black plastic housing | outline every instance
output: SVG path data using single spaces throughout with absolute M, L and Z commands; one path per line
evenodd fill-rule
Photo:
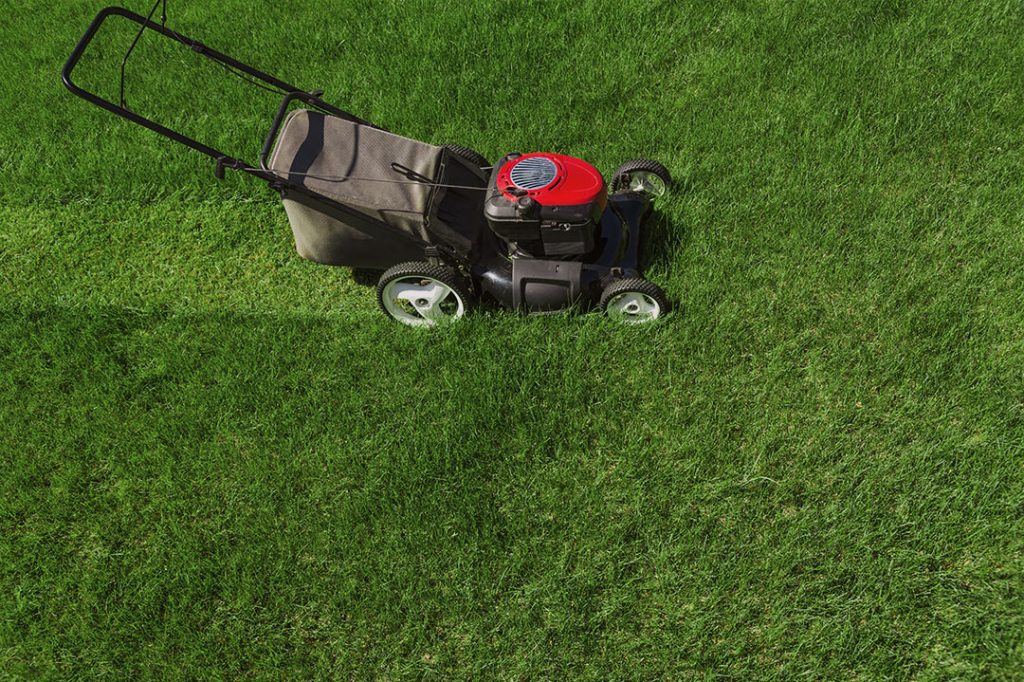
M 533 206 L 521 207 L 518 202 L 510 201 L 494 184 L 494 176 L 492 175 L 491 184 L 488 190 L 484 206 L 484 214 L 491 230 L 498 236 L 507 241 L 515 242 L 540 240 L 541 234 L 541 222 L 539 205 L 526 197 L 522 197 L 531 202 Z
M 560 256 L 583 255 L 591 251 L 594 247 L 596 224 L 593 220 L 588 218 L 585 222 L 575 223 L 546 221 L 541 223 L 541 240 L 544 256 Z

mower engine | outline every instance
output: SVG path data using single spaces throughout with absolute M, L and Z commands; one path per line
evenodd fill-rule
M 484 210 L 490 229 L 509 245 L 510 255 L 552 259 L 575 259 L 594 250 L 599 221 L 609 199 L 602 175 L 592 165 L 580 159 L 556 153 L 511 153 L 500 160 L 493 169 L 485 202 Z

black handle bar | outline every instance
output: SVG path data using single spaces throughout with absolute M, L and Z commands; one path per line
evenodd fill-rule
M 288 107 L 293 101 L 298 100 L 333 115 L 364 125 L 370 124 L 319 99 L 320 92 L 303 92 L 298 88 L 194 40 L 169 29 L 125 8 L 114 6 L 101 10 L 95 17 L 69 57 L 61 72 L 62 82 L 72 93 L 104 109 L 209 156 L 217 161 L 216 175 L 222 177 L 224 167 L 242 171 L 269 181 L 279 180 L 266 167 L 266 161 Z M 120 16 L 139 24 L 143 29 L 152 30 L 179 43 L 204 56 L 284 92 L 284 100 L 279 108 L 261 153 L 261 166 L 257 167 L 223 153 L 216 149 L 158 123 L 127 108 L 80 87 L 73 82 L 71 74 L 106 18 L 115 15 Z

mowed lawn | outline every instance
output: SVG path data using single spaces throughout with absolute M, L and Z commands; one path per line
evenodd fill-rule
M 210 160 L 76 99 L 60 86 L 58 71 L 102 0 L 27 1 L 0 13 L 0 678 L 63 679 L 819 679 L 1024 680 L 1024 6 L 1014 1 L 929 1 L 650 3 L 169 0 L 169 26 L 287 79 L 393 131 L 431 142 L 470 145 L 494 160 L 509 150 L 554 150 L 586 158 L 607 173 L 630 157 L 661 159 L 678 179 L 652 230 L 648 274 L 676 303 L 672 317 L 648 329 L 622 328 L 594 314 L 534 318 L 489 310 L 441 331 L 408 330 L 383 317 L 362 278 L 298 258 L 281 204 L 263 184 L 236 174 L 218 183 Z M 252 161 L 278 101 L 151 34 L 128 63 L 128 104 Z M 118 65 L 133 32 L 112 26 L 80 65 L 80 81 L 116 98 Z

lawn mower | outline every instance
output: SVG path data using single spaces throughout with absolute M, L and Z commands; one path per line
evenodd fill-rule
M 215 159 L 215 176 L 222 179 L 227 168 L 266 180 L 282 199 L 300 256 L 319 263 L 382 272 L 376 288 L 380 308 L 393 319 L 412 326 L 432 326 L 462 317 L 476 303 L 489 303 L 522 311 L 544 313 L 576 307 L 600 309 L 613 318 L 632 325 L 660 319 L 670 309 L 664 291 L 641 275 L 639 261 L 640 234 L 654 201 L 671 186 L 671 175 L 662 164 L 649 160 L 628 161 L 616 170 L 608 183 L 593 165 L 568 155 L 544 152 L 506 154 L 495 164 L 469 148 L 453 144 L 433 145 L 396 135 L 321 100 L 322 91 L 303 91 L 166 27 L 166 0 L 158 0 L 147 17 L 116 6 L 98 12 L 61 71 L 64 84 L 77 96 Z M 283 97 L 264 142 L 257 165 L 246 163 L 131 111 L 124 99 L 124 70 L 131 52 L 147 29 L 170 38 L 235 75 Z M 72 72 L 104 21 L 117 15 L 140 25 L 121 65 L 121 102 L 110 101 L 73 83 Z M 163 1 L 164 11 L 158 24 L 153 15 Z

